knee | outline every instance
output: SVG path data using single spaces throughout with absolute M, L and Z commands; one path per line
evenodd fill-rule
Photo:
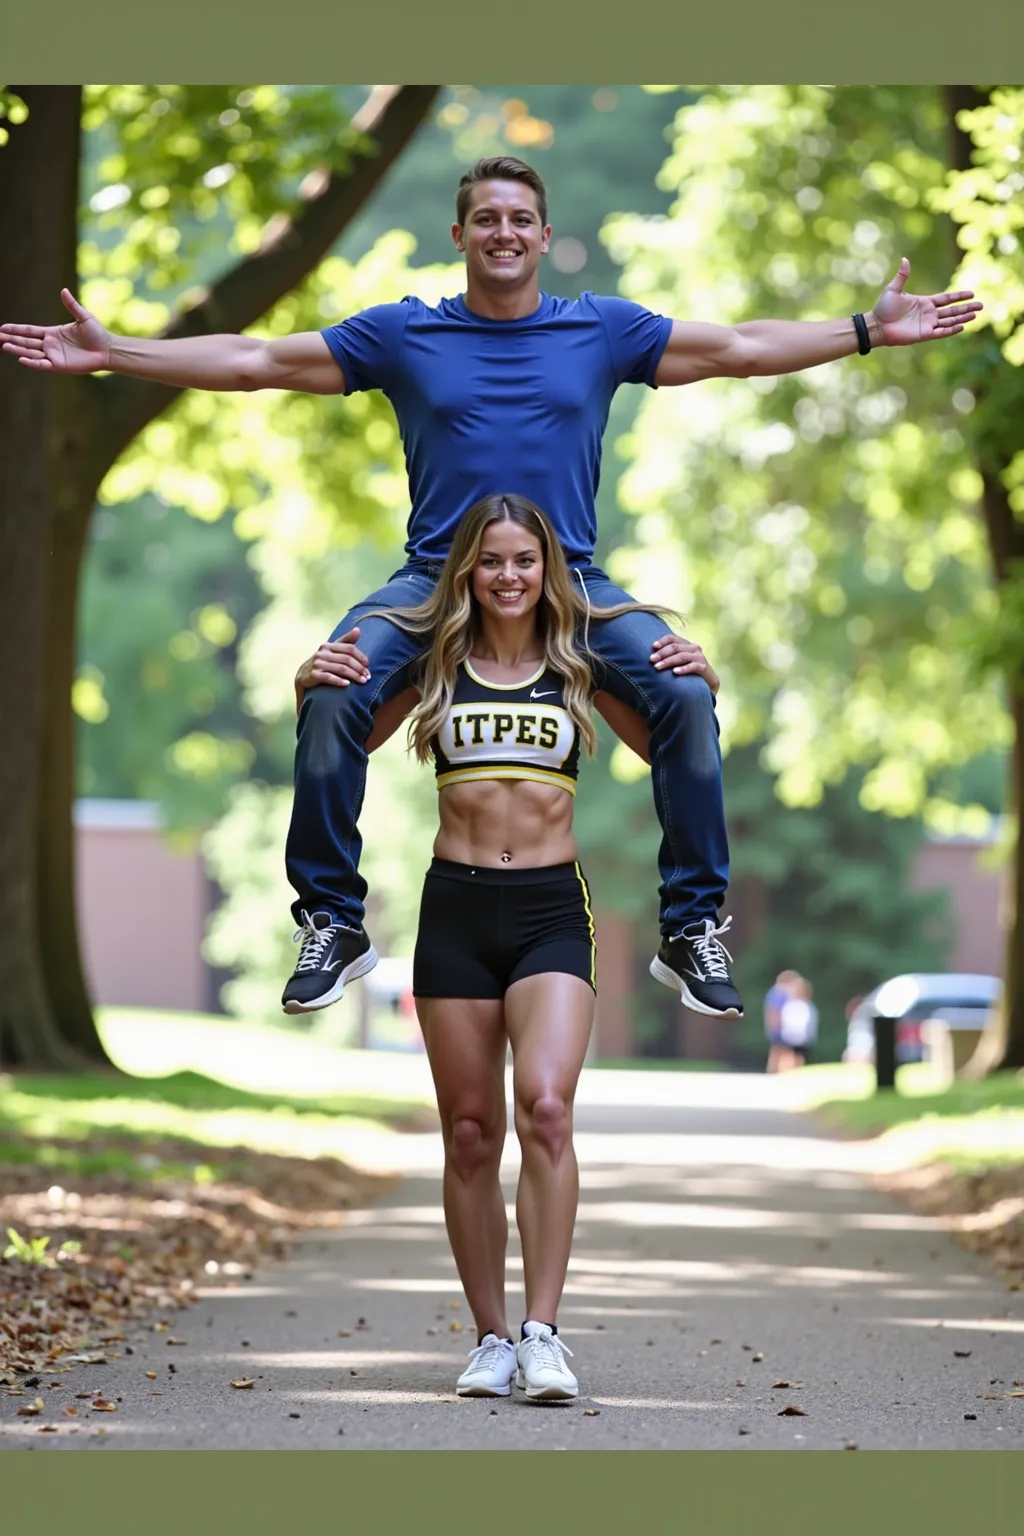
M 704 679 L 695 675 L 679 676 L 660 674 L 654 693 L 652 714 L 650 722 L 652 755 L 673 738 L 678 738 L 685 756 L 687 771 L 698 777 L 715 777 L 721 770 L 718 725 L 713 694 Z
M 298 742 L 308 770 L 327 776 L 338 772 L 343 744 L 347 742 L 365 743 L 372 729 L 373 717 L 373 700 L 365 688 L 355 685 L 344 688 L 322 683 L 307 692 L 301 708 L 298 729 Z
M 705 718 L 711 720 L 714 715 L 714 695 L 704 678 L 696 675 L 677 676 L 669 671 L 655 674 L 656 680 L 651 690 L 654 713 L 663 715 L 669 713 L 699 720 Z
M 571 1141 L 572 1123 L 571 1104 L 560 1094 L 550 1091 L 516 1100 L 516 1129 L 524 1152 L 534 1149 L 556 1162 Z
M 468 1179 L 481 1168 L 496 1161 L 500 1155 L 497 1128 L 476 1117 L 464 1115 L 454 1118 L 447 1129 L 446 1139 L 446 1156 L 449 1167 L 461 1178 Z

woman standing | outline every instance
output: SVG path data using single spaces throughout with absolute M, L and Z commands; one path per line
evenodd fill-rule
M 530 501 L 509 495 L 487 497 L 464 516 L 432 597 L 421 606 L 382 615 L 410 631 L 435 637 L 417 686 L 379 710 L 370 747 L 382 744 L 413 706 L 408 735 L 417 759 L 434 766 L 439 792 L 440 826 L 423 892 L 414 963 L 414 996 L 437 1094 L 445 1147 L 444 1206 L 449 1241 L 480 1339 L 456 1387 L 461 1395 L 508 1396 L 514 1381 L 532 1399 L 574 1399 L 579 1389 L 556 1323 L 570 1252 L 580 1184 L 572 1137 L 573 1100 L 593 1024 L 595 993 L 594 924 L 588 887 L 579 864 L 571 817 L 581 748 L 594 751 L 594 682 L 586 646 L 587 627 L 626 609 L 590 609 L 577 591 L 549 521 Z M 505 1065 L 507 1045 L 512 1050 L 515 1127 L 523 1154 L 515 1211 L 523 1252 L 526 1312 L 518 1344 L 513 1344 L 506 1313 L 505 1268 L 508 1227 L 498 1173 L 506 1131 Z M 300 690 L 315 681 L 360 682 L 365 668 L 349 636 L 327 649 L 331 665 L 304 663 L 296 680 Z M 704 675 L 715 692 L 719 681 L 697 647 L 669 633 L 656 644 L 652 664 Z M 646 758 L 646 727 L 605 694 L 599 705 Z

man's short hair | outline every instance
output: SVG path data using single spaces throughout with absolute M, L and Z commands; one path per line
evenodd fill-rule
M 531 188 L 535 194 L 542 227 L 547 224 L 547 195 L 545 185 L 539 174 L 522 160 L 512 156 L 498 156 L 478 160 L 472 168 L 462 176 L 458 186 L 456 203 L 457 223 L 460 228 L 464 227 L 469 210 L 473 187 L 486 181 L 499 180 L 520 182 Z

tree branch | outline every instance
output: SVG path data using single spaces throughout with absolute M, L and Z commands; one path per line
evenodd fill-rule
M 360 154 L 346 172 L 311 171 L 300 190 L 308 205 L 294 221 L 282 215 L 269 221 L 259 248 L 240 262 L 173 319 L 163 336 L 168 339 L 244 331 L 310 272 L 372 195 L 422 124 L 441 89 L 439 85 L 377 86 L 353 120 L 353 126 L 375 140 L 371 154 Z M 180 395 L 180 388 L 119 375 L 87 381 L 101 395 L 103 428 L 96 443 L 97 481 L 138 433 Z

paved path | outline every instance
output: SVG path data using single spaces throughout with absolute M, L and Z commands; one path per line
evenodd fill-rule
M 1024 1399 L 1005 1396 L 1024 1375 L 1024 1295 L 1009 1292 L 933 1220 L 912 1215 L 866 1186 L 861 1175 L 875 1155 L 868 1146 L 822 1138 L 807 1117 L 781 1109 L 775 1080 L 722 1075 L 587 1072 L 576 1113 L 583 1198 L 560 1325 L 583 1389 L 572 1405 L 456 1399 L 453 1382 L 474 1339 L 445 1240 L 439 1190 L 440 1144 L 437 1135 L 394 1138 L 390 1158 L 407 1176 L 391 1195 L 247 1283 L 208 1287 L 199 1305 L 172 1325 L 186 1346 L 168 1348 L 165 1334 L 142 1334 L 131 1358 L 82 1371 L 79 1389 L 96 1386 L 118 1401 L 118 1414 L 86 1416 L 77 1434 L 37 1435 L 37 1422 L 13 1417 L 18 1399 L 0 1399 L 0 1445 L 86 1448 L 100 1427 L 117 1447 L 338 1448 L 820 1448 L 1024 1448 Z M 513 1318 L 519 1317 L 521 1268 L 513 1239 L 510 1267 Z M 517 1161 L 512 1139 L 504 1172 L 511 1210 Z M 229 1380 L 246 1374 L 256 1378 L 253 1390 L 233 1390 Z M 805 1413 L 780 1416 L 789 1404 Z

